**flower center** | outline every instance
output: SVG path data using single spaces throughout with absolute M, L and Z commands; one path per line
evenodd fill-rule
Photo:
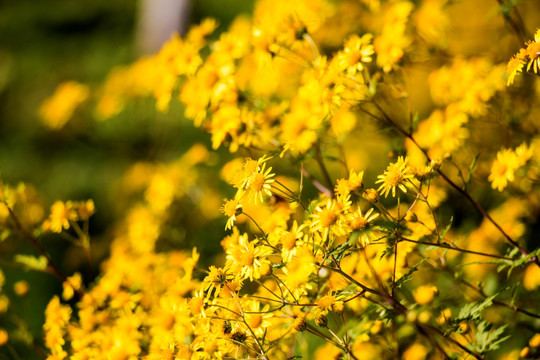
M 350 225 L 353 230 L 361 230 L 365 229 L 368 223 L 368 222 L 364 217 L 360 216 L 355 216 L 352 220 Z
M 255 173 L 257 174 L 253 175 L 251 182 L 251 189 L 256 192 L 258 192 L 262 190 L 265 182 L 265 178 L 263 174 L 261 173 Z
M 294 247 L 296 243 L 296 236 L 294 233 L 288 232 L 282 236 L 282 242 L 283 248 L 287 249 L 288 250 L 292 250 Z
M 337 219 L 337 215 L 336 214 L 333 210 L 329 209 L 325 209 L 323 210 L 322 210 L 319 216 L 320 220 L 320 224 L 324 227 L 329 227 L 335 223 Z
M 241 259 L 241 264 L 244 266 L 252 266 L 254 262 L 254 256 L 253 252 L 249 251 L 245 253 L 244 253 L 242 258 Z

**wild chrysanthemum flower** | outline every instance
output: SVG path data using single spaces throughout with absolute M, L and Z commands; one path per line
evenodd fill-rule
M 514 181 L 515 177 L 515 173 L 518 169 L 526 164 L 530 160 L 534 153 L 534 148 L 528 145 L 524 142 L 514 150 L 510 149 L 503 149 L 498 152 L 496 160 L 493 162 L 488 180 L 492 183 L 492 188 L 501 191 L 507 186 L 508 182 Z
M 220 293 L 221 288 L 228 280 L 228 274 L 223 268 L 219 268 L 215 266 L 210 266 L 208 273 L 208 275 L 204 278 L 203 283 L 204 289 L 207 293 L 207 297 L 211 297 L 212 295 L 216 296 Z
M 374 53 L 374 48 L 371 43 L 373 36 L 370 34 L 366 34 L 361 37 L 357 35 L 353 35 L 348 38 L 345 43 L 344 49 L 337 54 L 336 60 L 340 68 L 347 71 L 347 73 L 354 75 L 358 71 L 362 71 L 364 67 L 363 63 L 368 63 L 372 61 L 372 56 Z
M 379 213 L 373 213 L 374 209 L 372 208 L 368 210 L 365 214 L 363 214 L 360 207 L 358 207 L 357 210 L 347 215 L 348 221 L 349 226 L 352 231 L 357 231 L 360 233 L 359 240 L 360 238 L 359 245 L 364 246 L 370 242 L 370 238 L 374 235 L 368 230 L 371 224 L 379 215 Z
M 234 174 L 230 175 L 226 174 L 231 179 L 231 183 L 237 188 L 243 190 L 247 189 L 251 180 L 253 175 L 257 173 L 262 171 L 261 168 L 271 157 L 266 157 L 268 156 L 264 155 L 256 160 L 250 158 L 246 158 L 244 162 L 240 168 L 234 167 Z
M 76 212 L 71 201 L 65 203 L 61 201 L 56 201 L 51 208 L 51 212 L 49 220 L 50 222 L 50 228 L 52 232 L 59 233 L 64 229 L 68 230 L 70 226 L 69 221 L 76 221 L 78 217 Z
M 519 53 L 514 55 L 508 62 L 506 71 L 508 79 L 507 80 L 507 86 L 511 85 L 514 81 L 514 79 L 517 74 L 518 73 L 522 72 L 522 70 L 525 64 L 525 58 L 526 54 L 523 48 Z
M 517 159 L 515 155 L 511 149 L 503 149 L 497 153 L 497 158 L 494 162 L 492 166 L 490 175 L 488 179 L 492 184 L 492 188 L 502 191 L 507 185 L 510 180 L 511 183 L 514 179 L 514 173 L 517 168 Z
M 534 41 L 527 42 L 525 52 L 529 60 L 527 67 L 528 72 L 532 66 L 534 73 L 537 73 L 540 68 L 540 29 L 538 29 L 534 36 Z
M 328 199 L 324 207 L 318 206 L 317 205 L 315 213 L 312 215 L 311 232 L 321 232 L 323 240 L 327 239 L 329 234 L 332 233 L 338 236 L 346 234 L 346 223 L 341 219 L 342 209 L 336 200 Z
M 285 275 L 283 279 L 289 289 L 298 289 L 296 293 L 300 292 L 304 285 L 309 279 L 312 273 L 315 273 L 316 269 L 315 264 L 315 259 L 311 250 L 305 245 L 297 247 L 296 255 L 293 256 L 288 264 L 282 269 Z
M 73 81 L 69 81 L 61 84 L 57 87 L 54 94 L 49 98 L 44 101 L 39 110 L 43 122 L 49 127 L 53 129 L 61 129 L 70 119 L 78 106 L 88 98 L 90 90 L 87 86 Z
M 516 148 L 515 151 L 519 167 L 524 166 L 532 157 L 534 153 L 534 146 L 529 146 L 524 142 Z
M 300 240 L 304 237 L 304 233 L 302 231 L 306 226 L 305 224 L 298 226 L 297 220 L 295 220 L 291 229 L 282 233 L 280 238 L 280 242 L 282 246 L 282 258 L 285 263 L 289 262 L 296 253 L 296 248 L 304 243 Z
M 227 230 L 232 228 L 236 220 L 236 216 L 240 215 L 242 212 L 242 205 L 238 199 L 224 199 L 225 203 L 224 204 L 220 210 L 229 218 L 226 224 L 225 230 L 226 229 Z
M 245 279 L 249 278 L 251 280 L 260 278 L 261 276 L 259 269 L 266 260 L 264 258 L 272 253 L 272 248 L 265 246 L 257 241 L 249 241 L 247 234 L 244 234 L 239 237 L 237 244 L 230 247 L 227 251 L 227 259 L 232 271 L 238 275 L 240 279 Z
M 247 189 L 246 196 L 248 200 L 253 200 L 255 203 L 263 201 L 263 194 L 265 194 L 272 197 L 271 184 L 276 180 L 272 178 L 275 174 L 270 172 L 273 168 L 269 167 L 265 170 L 266 163 L 263 164 L 259 171 L 257 171 L 251 175 L 248 181 L 247 185 Z
M 386 197 L 391 190 L 394 198 L 396 195 L 396 188 L 398 188 L 405 193 L 407 192 L 405 182 L 415 176 L 410 172 L 410 168 L 408 165 L 408 159 L 400 156 L 396 162 L 389 165 L 385 171 L 383 175 L 379 175 L 376 183 L 382 183 L 377 190 Z
M 415 290 L 413 292 L 413 296 L 417 303 L 421 305 L 425 305 L 431 303 L 436 295 L 438 294 L 438 288 L 432 285 L 422 285 L 424 286 L 420 286 Z
M 322 316 L 320 315 L 325 315 L 331 310 L 335 310 L 334 305 L 338 302 L 342 303 L 341 302 L 341 297 L 332 293 L 330 293 L 320 298 L 317 302 L 317 307 L 315 310 L 315 317 Z M 340 306 L 342 305 L 341 303 Z
M 515 177 L 515 172 L 519 166 L 518 164 L 518 160 L 514 152 L 510 149 L 503 149 L 497 153 L 497 158 L 493 163 L 491 168 L 491 172 L 488 179 L 492 184 L 492 188 L 501 191 L 507 186 L 508 182 L 514 181 Z
M 351 169 L 348 179 L 338 179 L 337 184 L 335 188 L 335 194 L 342 196 L 347 196 L 351 191 L 355 191 L 361 189 L 363 185 L 363 179 L 364 171 L 360 171 L 359 173 L 356 173 Z

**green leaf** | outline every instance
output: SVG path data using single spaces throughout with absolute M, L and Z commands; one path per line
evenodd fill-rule
M 488 297 L 483 301 L 470 303 L 461 308 L 456 320 L 458 322 L 465 320 L 469 321 L 479 319 L 482 313 L 485 309 L 489 307 L 493 304 L 493 300 L 498 294 L 498 293 Z
M 447 225 L 442 231 L 440 234 L 440 238 L 438 240 L 439 243 L 444 238 L 446 234 L 450 229 L 453 223 L 453 215 L 450 219 L 449 223 Z
M 464 184 L 464 188 L 467 189 L 468 185 L 469 185 L 473 175 L 476 169 L 476 165 L 478 160 L 480 156 L 480 154 L 477 154 L 471 163 L 469 167 L 469 171 L 466 179 Z
M 19 254 L 15 256 L 14 261 L 16 262 L 24 265 L 30 269 L 35 270 L 42 271 L 46 270 L 48 264 L 47 260 L 44 255 L 43 257 L 42 255 L 38 257 L 31 255 L 29 255 Z
M 477 326 L 476 337 L 476 341 L 470 344 L 475 351 L 481 354 L 484 354 L 490 351 L 497 350 L 499 347 L 499 345 L 510 337 L 510 335 L 502 336 L 505 329 L 506 325 L 500 327 L 492 330 L 492 325 L 485 321 L 481 321 Z
M 418 270 L 419 266 L 423 264 L 426 260 L 427 262 L 427 258 L 423 258 L 422 260 L 415 265 L 406 273 L 396 281 L 395 285 L 399 288 L 400 287 L 406 282 L 412 279 L 412 277 L 411 275 Z
M 358 287 L 354 284 L 350 284 L 350 285 L 345 288 L 345 289 L 338 291 L 338 293 L 339 295 L 352 296 L 357 294 L 358 292 Z

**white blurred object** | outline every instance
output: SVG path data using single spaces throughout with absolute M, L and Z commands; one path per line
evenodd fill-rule
M 182 33 L 186 29 L 187 25 L 189 6 L 189 0 L 141 0 L 140 5 L 140 10 L 138 27 L 137 32 L 137 45 L 139 53 L 143 54 L 156 53 L 167 40 L 176 32 Z

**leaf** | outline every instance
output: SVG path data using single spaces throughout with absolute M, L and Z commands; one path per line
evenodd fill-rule
M 444 238 L 446 234 L 450 229 L 453 223 L 453 221 L 454 219 L 452 215 L 448 224 L 442 231 L 440 234 L 440 239 L 439 237 L 438 242 L 439 242 Z
M 419 266 L 423 264 L 426 260 L 427 262 L 427 258 L 423 258 L 422 260 L 415 265 L 406 273 L 396 281 L 395 286 L 399 288 L 400 287 L 406 282 L 412 279 L 412 277 L 411 275 L 418 270 Z
M 487 297 L 484 301 L 480 302 L 476 302 L 470 303 L 461 308 L 456 320 L 458 322 L 465 320 L 469 321 L 479 319 L 481 315 L 484 310 L 492 305 L 494 299 L 499 293 L 494 294 L 494 295 Z
M 345 288 L 345 289 L 338 291 L 338 294 L 341 295 L 349 296 L 356 295 L 358 292 L 358 287 L 354 284 L 350 284 L 350 285 Z
M 478 160 L 480 156 L 480 154 L 477 154 L 471 163 L 469 167 L 469 170 L 467 178 L 465 181 L 464 186 L 465 189 L 467 189 L 468 185 L 469 185 L 475 170 L 476 170 L 476 165 Z
M 506 325 L 500 327 L 492 330 L 492 324 L 487 323 L 486 321 L 483 321 L 478 324 L 476 334 L 476 341 L 470 344 L 475 351 L 481 353 L 479 354 L 484 354 L 490 351 L 497 350 L 499 347 L 499 345 L 510 337 L 510 335 L 502 336 L 505 329 Z
M 38 257 L 31 255 L 29 255 L 19 254 L 15 256 L 14 261 L 18 263 L 22 264 L 33 270 L 44 271 L 47 269 L 48 265 L 47 259 L 43 256 L 42 255 Z

